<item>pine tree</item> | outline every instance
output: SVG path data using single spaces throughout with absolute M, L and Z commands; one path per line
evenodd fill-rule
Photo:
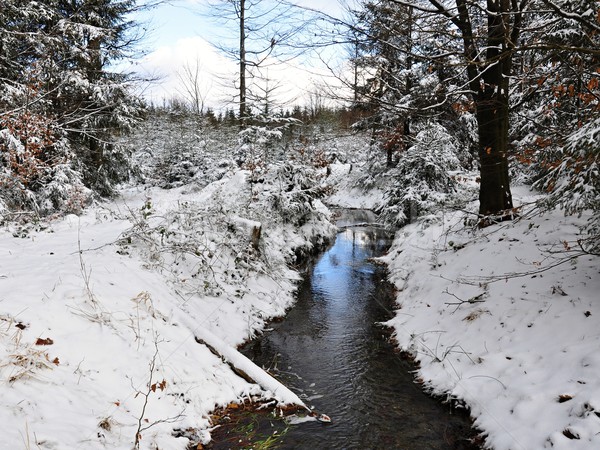
M 546 143 L 551 136 L 543 137 L 541 131 L 551 118 L 559 134 L 566 137 L 565 126 L 583 126 L 594 110 L 596 98 L 595 83 L 599 52 L 598 2 L 587 0 L 538 0 L 519 2 L 500 0 L 473 1 L 461 0 L 374 0 L 365 3 L 364 30 L 369 51 L 366 67 L 375 73 L 366 90 L 379 107 L 387 103 L 398 109 L 408 106 L 414 111 L 441 112 L 437 105 L 473 112 L 477 126 L 477 152 L 480 169 L 480 215 L 506 217 L 512 214 L 512 200 L 509 175 L 509 158 L 513 149 L 514 118 L 527 113 L 523 108 L 526 104 L 546 105 L 545 116 L 530 117 L 526 127 L 539 130 L 538 143 Z M 419 68 L 421 76 L 418 85 L 428 87 L 430 92 L 413 84 L 406 97 L 396 95 L 391 102 L 385 97 L 393 92 L 402 93 L 410 79 L 402 87 L 403 73 L 409 73 L 414 77 Z M 395 13 L 411 11 L 414 19 L 393 19 Z M 399 71 L 392 63 L 404 65 L 406 72 Z M 435 74 L 436 78 L 428 85 L 428 77 Z M 527 134 L 526 128 L 521 127 L 519 135 Z M 541 127 L 533 125 L 537 121 Z
M 47 122 L 53 139 L 37 140 L 44 143 L 36 152 L 39 160 L 46 162 L 44 177 L 39 176 L 35 184 L 28 183 L 28 189 L 39 192 L 62 176 L 68 169 L 71 178 L 81 176 L 87 185 L 101 194 L 110 194 L 112 183 L 126 175 L 127 170 L 123 156 L 114 144 L 116 136 L 133 125 L 140 110 L 140 103 L 129 93 L 128 76 L 110 71 L 111 64 L 129 55 L 137 38 L 135 24 L 125 18 L 137 8 L 135 0 L 46 0 L 35 2 L 19 0 L 4 0 L 0 15 L 0 129 L 6 130 L 4 140 L 0 145 L 5 153 L 8 149 L 8 135 L 17 139 L 24 148 L 28 147 L 28 139 L 15 131 L 15 127 L 31 122 L 31 114 L 37 114 L 39 124 Z M 4 163 L 5 175 L 10 176 L 10 168 Z M 63 167 L 60 176 L 53 167 Z
M 412 8 L 389 0 L 365 2 L 363 10 L 357 12 L 357 27 L 361 27 L 361 32 L 356 34 L 356 27 L 351 31 L 359 39 L 351 44 L 355 47 L 354 65 L 357 73 L 363 72 L 363 76 L 355 75 L 355 79 L 364 78 L 364 84 L 356 87 L 355 106 L 360 106 L 373 113 L 369 121 L 369 126 L 384 139 L 383 147 L 386 151 L 388 167 L 392 165 L 393 152 L 404 145 L 410 134 L 411 113 L 408 100 L 413 86 L 413 26 L 416 19 Z

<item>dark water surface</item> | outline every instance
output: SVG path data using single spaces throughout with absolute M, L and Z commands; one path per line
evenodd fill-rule
M 299 289 L 298 302 L 282 322 L 272 324 L 273 330 L 245 346 L 243 352 L 259 365 L 266 368 L 301 397 L 307 405 L 331 417 L 332 424 L 310 422 L 290 426 L 282 441 L 276 448 L 289 449 L 456 449 L 478 448 L 467 443 L 475 434 L 465 413 L 455 411 L 424 394 L 414 380 L 414 366 L 403 358 L 389 341 L 390 331 L 377 323 L 391 319 L 394 300 L 392 288 L 385 280 L 385 270 L 368 259 L 381 255 L 389 248 L 391 236 L 381 229 L 370 227 L 350 227 L 338 235 L 334 245 L 319 258 Z

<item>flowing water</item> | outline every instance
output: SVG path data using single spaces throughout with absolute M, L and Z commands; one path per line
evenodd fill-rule
M 272 325 L 272 330 L 245 346 L 243 352 L 259 365 L 265 367 L 281 381 L 301 396 L 307 405 L 331 417 L 332 423 L 309 422 L 290 426 L 276 449 L 477 449 L 467 440 L 476 435 L 465 412 L 456 411 L 423 393 L 419 385 L 414 382 L 414 365 L 399 353 L 391 342 L 389 329 L 379 324 L 393 317 L 394 292 L 385 279 L 385 269 L 369 259 L 383 254 L 389 248 L 391 235 L 380 228 L 369 226 L 350 226 L 339 233 L 333 246 L 322 255 L 308 272 L 299 290 L 297 303 L 284 320 Z M 341 217 L 338 225 L 346 226 L 354 222 L 367 223 L 373 219 L 366 212 L 355 218 Z

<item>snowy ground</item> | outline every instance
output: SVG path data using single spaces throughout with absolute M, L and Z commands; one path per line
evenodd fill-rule
M 586 218 L 564 217 L 560 210 L 536 216 L 530 204 L 522 209 L 522 219 L 481 229 L 465 225 L 468 215 L 462 212 L 447 212 L 428 217 L 399 231 L 387 259 L 393 281 L 399 289 L 396 317 L 391 321 L 400 347 L 415 354 L 420 366 L 418 376 L 426 388 L 437 394 L 462 400 L 471 410 L 475 423 L 486 436 L 486 444 L 495 450 L 568 449 L 600 449 L 600 338 L 599 317 L 600 267 L 598 257 L 578 256 L 577 230 Z M 534 199 L 522 188 L 516 190 L 517 204 L 524 204 Z
M 357 167 L 351 164 L 331 164 L 331 174 L 327 182 L 338 187 L 327 200 L 328 203 L 340 208 L 359 209 L 373 209 L 383 201 L 384 194 L 383 190 L 376 188 L 365 190 L 358 186 L 356 182 L 357 173 L 365 169 L 362 167 Z
M 116 201 L 91 208 L 85 214 L 28 226 L 6 225 L 0 232 L 0 421 L 3 425 L 0 448 L 94 449 L 99 448 L 131 449 L 138 436 L 141 448 L 181 449 L 208 438 L 206 431 L 194 436 L 194 430 L 210 428 L 209 413 L 217 406 L 255 395 L 273 395 L 285 402 L 295 402 L 294 396 L 239 356 L 234 347 L 263 328 L 269 318 L 283 314 L 292 303 L 298 273 L 288 268 L 296 247 L 310 247 L 335 233 L 327 212 L 293 166 L 267 176 L 260 188 L 248 181 L 248 172 L 232 173 L 205 187 L 190 185 L 171 190 L 131 188 Z M 418 376 L 427 390 L 462 401 L 469 407 L 490 448 L 505 450 L 549 448 L 568 449 L 600 448 L 600 334 L 598 330 L 600 280 L 597 257 L 577 256 L 577 230 L 586 218 L 565 217 L 558 211 L 536 216 L 529 191 L 521 188 L 514 195 L 524 205 L 520 219 L 480 230 L 469 224 L 466 212 L 440 212 L 401 229 L 387 258 L 392 279 L 399 288 L 397 316 L 391 321 L 400 347 L 414 353 L 421 366 Z M 369 207 L 382 203 L 382 191 L 363 192 L 346 179 L 348 173 L 356 174 L 361 167 L 343 163 L 333 165 L 326 182 L 342 188 L 326 201 L 344 207 Z M 260 385 L 245 382 L 230 367 L 197 340 L 206 342 L 253 374 Z M 254 244 L 253 229 L 262 228 L 257 249 Z
M 291 305 L 298 275 L 285 264 L 293 260 L 293 247 L 308 247 L 333 234 L 334 228 L 327 219 L 327 211 L 317 199 L 312 202 L 318 212 L 298 227 L 270 213 L 262 196 L 285 195 L 275 191 L 277 182 L 258 194 L 247 181 L 247 173 L 240 171 L 202 189 L 129 189 L 119 200 L 89 209 L 82 217 L 70 216 L 37 226 L 6 226 L 0 233 L 0 422 L 2 426 L 0 449 L 31 448 L 52 449 L 133 448 L 137 435 L 141 448 L 184 449 L 190 442 L 185 435 L 197 442 L 206 440 L 208 433 L 195 437 L 190 430 L 209 428 L 208 414 L 217 406 L 255 395 L 272 395 L 286 402 L 294 402 L 294 396 L 258 371 L 255 377 L 261 386 L 244 381 L 197 339 L 210 343 L 230 359 L 246 365 L 247 374 L 254 369 L 236 353 L 235 346 L 261 330 L 268 319 L 282 314 Z M 252 233 L 256 226 L 262 226 L 258 249 L 254 246 Z

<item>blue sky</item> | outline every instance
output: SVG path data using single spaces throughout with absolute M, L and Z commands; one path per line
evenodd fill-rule
M 235 64 L 216 52 L 209 42 L 215 40 L 215 36 L 222 33 L 222 29 L 209 18 L 201 14 L 202 8 L 207 4 L 207 0 L 181 0 L 162 5 L 135 18 L 147 23 L 149 31 L 143 43 L 147 55 L 135 65 L 134 70 L 145 75 L 159 76 L 161 81 L 145 87 L 143 95 L 156 103 L 162 103 L 164 98 L 184 95 L 178 75 L 185 64 L 192 65 L 198 64 L 204 75 L 202 82 L 207 98 L 207 105 L 221 109 L 225 103 L 232 99 L 234 73 L 237 69 Z M 268 75 L 276 79 L 281 76 L 283 83 L 287 85 L 283 90 L 287 93 L 287 98 L 282 98 L 281 102 L 293 102 L 302 103 L 301 99 L 316 84 L 316 75 L 308 73 L 298 64 L 274 70 Z M 338 0 L 296 0 L 296 3 L 331 14 L 339 14 L 342 9 Z
M 154 47 L 161 45 L 174 45 L 179 39 L 200 36 L 206 37 L 209 32 L 208 28 L 211 27 L 210 21 L 198 13 L 199 7 L 192 4 L 186 1 L 181 1 L 168 4 L 164 4 L 152 10 L 141 15 L 141 19 L 148 22 L 152 30 L 146 41 L 147 45 Z

